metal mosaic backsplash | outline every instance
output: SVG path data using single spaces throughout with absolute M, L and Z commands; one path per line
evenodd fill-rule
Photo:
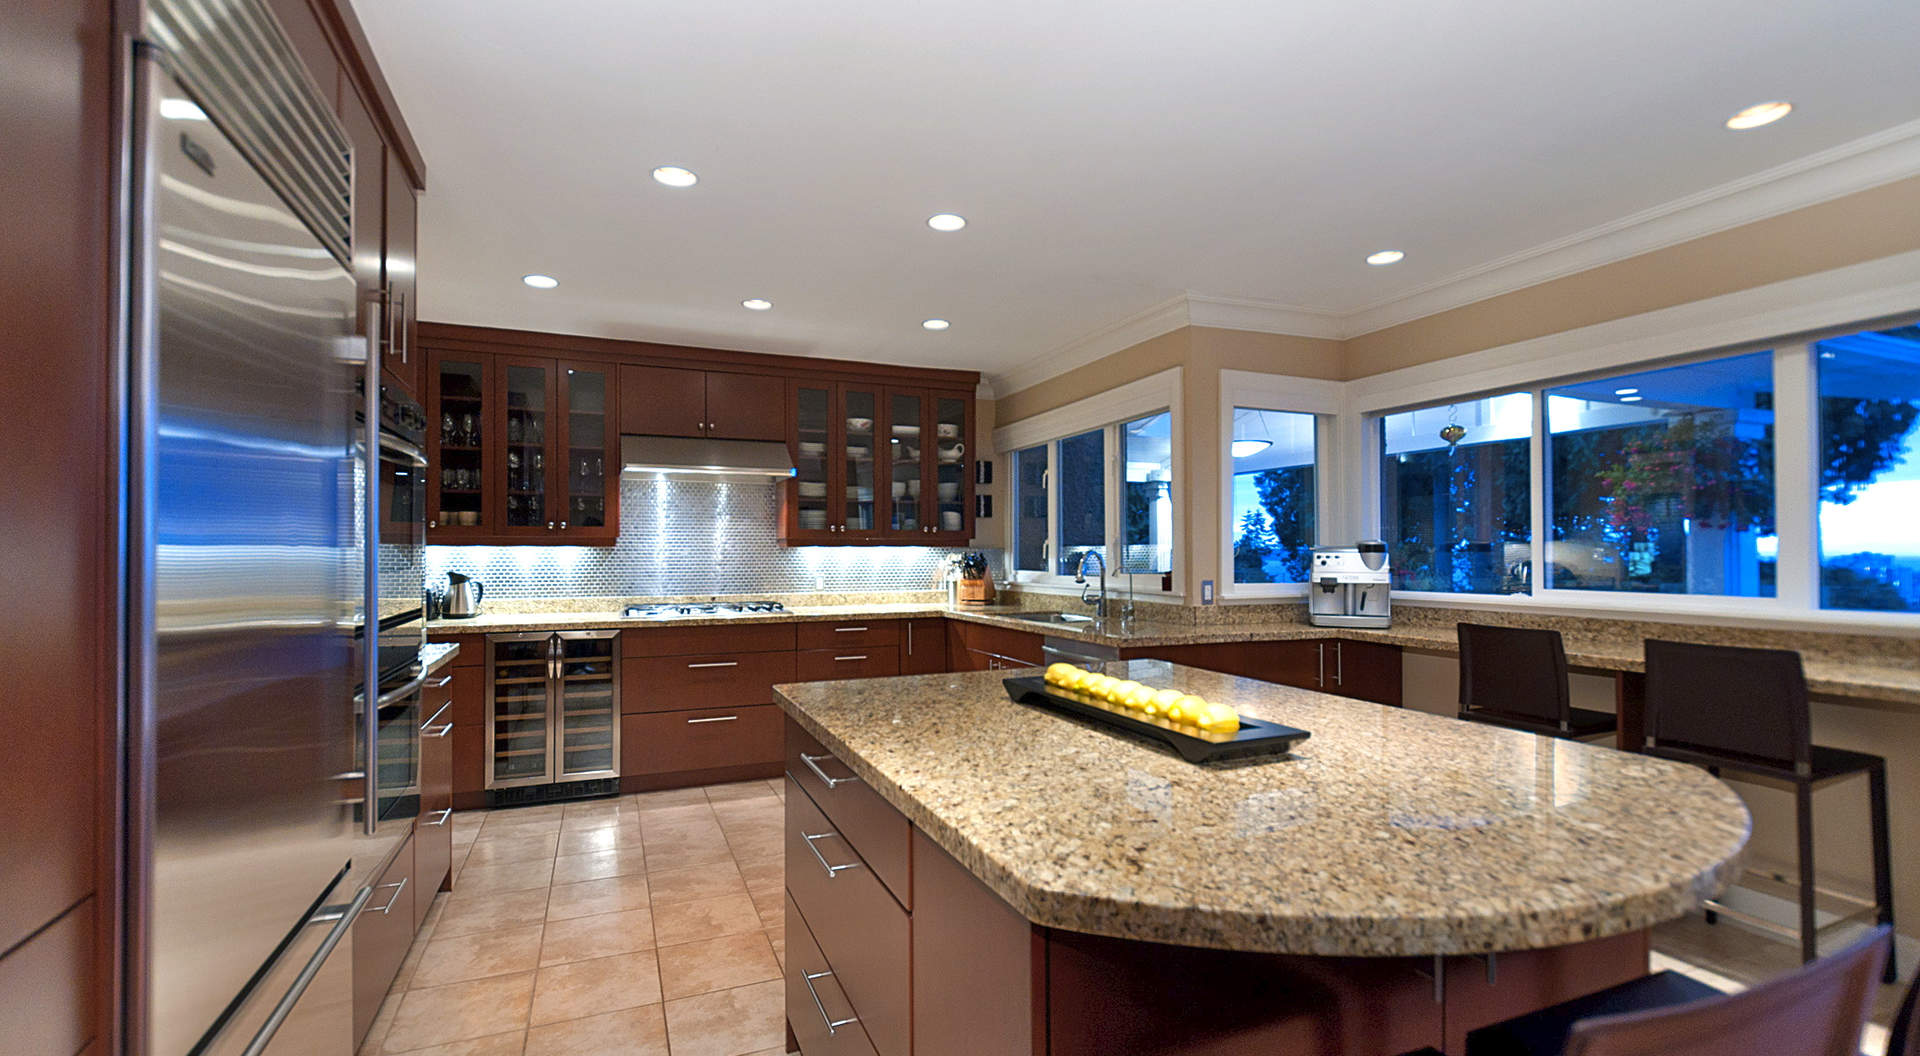
M 925 547 L 783 547 L 777 541 L 779 500 L 777 484 L 623 479 L 620 488 L 620 537 L 614 547 L 526 546 L 427 546 L 424 551 L 426 586 L 440 588 L 451 570 L 471 575 L 485 582 L 488 598 L 617 597 L 834 592 L 875 592 L 930 589 L 946 558 L 963 550 Z M 1004 552 L 985 550 L 995 579 L 1005 576 Z

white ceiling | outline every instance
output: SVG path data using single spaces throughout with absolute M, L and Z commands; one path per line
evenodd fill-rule
M 870 2 L 364 0 L 356 8 L 430 168 L 421 214 L 420 310 L 424 319 L 1005 372 L 1185 291 L 1349 316 L 1545 244 L 1920 118 L 1920 5 L 1908 0 L 1555 0 L 1545 3 L 1302 0 Z M 1737 134 L 1720 127 L 1735 109 L 1773 97 L 1793 100 L 1796 113 L 1773 127 Z M 697 187 L 671 191 L 648 177 L 662 163 L 696 170 Z M 923 220 L 943 210 L 969 218 L 960 234 L 932 233 Z M 1361 258 L 1385 246 L 1407 251 L 1403 264 L 1373 269 Z M 538 293 L 518 281 L 528 271 L 558 276 L 560 288 Z M 953 321 L 945 334 L 921 331 L 931 315 Z M 772 312 L 741 309 L 745 297 L 772 299 Z

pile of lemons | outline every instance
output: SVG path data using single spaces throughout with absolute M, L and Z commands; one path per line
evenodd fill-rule
M 1155 689 L 1135 681 L 1118 679 L 1065 663 L 1053 663 L 1045 671 L 1045 681 L 1057 689 L 1084 695 L 1150 719 L 1161 719 L 1174 725 L 1195 727 L 1210 733 L 1233 733 L 1241 727 L 1239 717 L 1233 709 L 1175 689 Z

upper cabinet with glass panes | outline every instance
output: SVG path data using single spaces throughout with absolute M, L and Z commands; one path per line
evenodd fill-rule
M 974 517 L 973 398 L 972 393 L 895 385 L 797 380 L 790 385 L 790 448 L 797 474 L 787 485 L 780 534 L 788 545 L 964 545 L 972 538 Z

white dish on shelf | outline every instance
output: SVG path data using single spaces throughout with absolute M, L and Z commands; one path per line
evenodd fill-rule
M 826 444 L 822 442 L 803 442 L 797 444 L 799 453 L 804 456 L 819 457 L 825 455 Z
M 958 439 L 961 434 L 961 425 L 952 423 L 939 423 L 936 430 L 938 437 L 942 439 Z
M 895 425 L 891 427 L 892 435 L 897 437 L 916 438 L 920 435 L 920 427 L 916 425 Z
M 816 530 L 824 528 L 826 524 L 826 511 L 820 510 L 803 510 L 798 512 L 798 525 L 804 529 Z
M 907 494 L 912 497 L 918 498 L 920 494 L 920 486 L 921 482 L 917 479 L 913 479 L 905 482 L 907 486 Z
M 846 421 L 846 428 L 851 433 L 868 433 L 873 430 L 874 422 L 872 418 L 858 417 L 849 417 Z
M 849 445 L 846 449 L 846 456 L 849 460 L 860 461 L 864 461 L 870 458 L 870 448 L 866 446 Z
M 959 531 L 962 525 L 962 514 L 957 511 L 944 511 L 941 515 L 941 527 L 943 531 Z
M 797 486 L 798 496 L 805 498 L 825 498 L 827 490 L 826 482 L 799 482 Z
M 944 482 L 937 485 L 937 493 L 940 501 L 949 502 L 957 500 L 960 488 L 960 484 L 956 482 Z
M 907 494 L 908 481 L 895 480 L 891 486 L 891 494 L 896 499 L 905 497 Z

